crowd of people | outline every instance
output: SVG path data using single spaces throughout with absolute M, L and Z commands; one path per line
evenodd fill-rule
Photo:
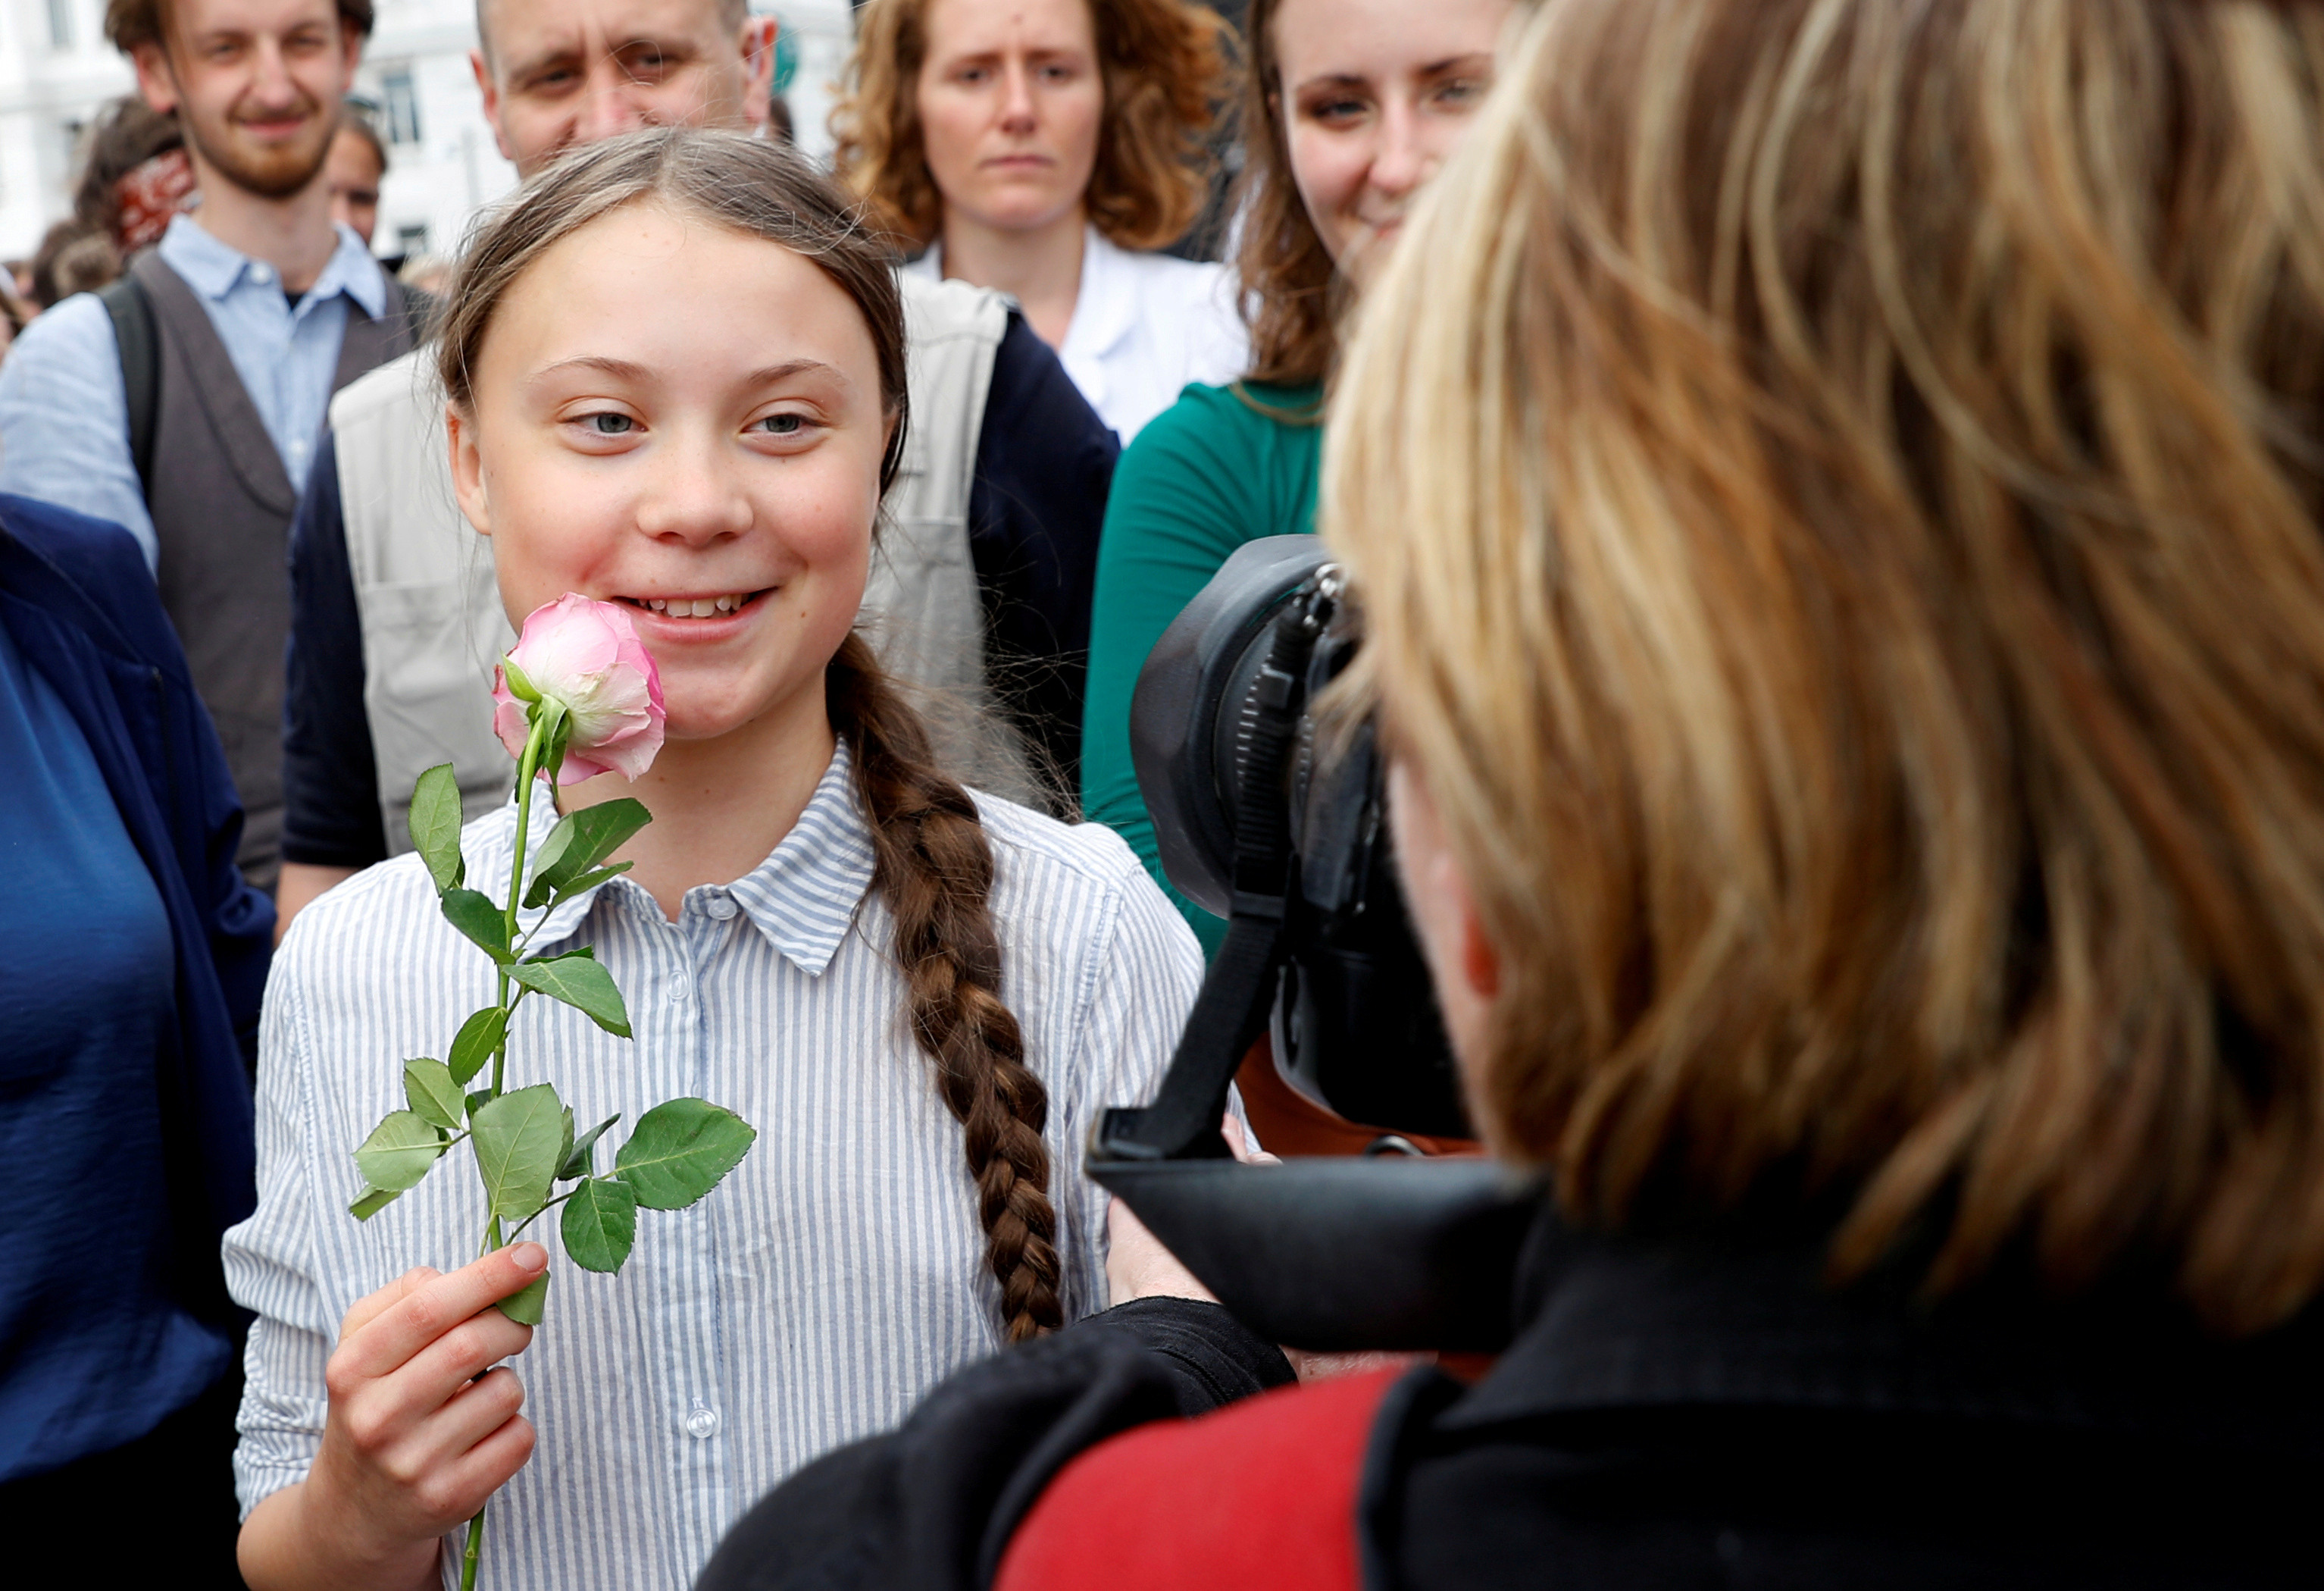
M 788 142 L 775 23 L 735 0 L 479 0 L 474 65 L 490 131 L 522 180 L 440 275 L 390 268 L 370 246 L 387 153 L 351 93 L 372 0 L 110 0 L 106 27 L 140 85 L 90 137 L 79 199 L 8 307 L 0 395 L 0 851 L 22 882 L 0 916 L 0 1507 L 109 1582 L 397 1590 L 459 1582 L 463 1529 L 490 1503 L 476 1582 L 498 1589 L 1406 1585 L 2265 1586 L 2313 1579 L 2301 1506 L 2324 1468 L 2324 0 L 864 0 L 823 168 Z M 1364 631 L 1326 720 L 1378 726 L 1396 864 L 1479 1142 L 1526 1193 L 1498 1361 L 1319 1357 L 1255 1334 L 1084 1170 L 1103 1113 L 1156 1096 L 1225 927 L 1171 887 L 1132 757 L 1131 694 L 1156 640 L 1240 547 L 1322 533 Z M 633 795 L 655 819 L 528 941 L 586 950 L 627 999 L 625 1035 L 546 1001 L 526 1008 L 524 1060 L 588 1122 L 699 1094 L 757 1124 L 755 1148 L 615 1276 L 518 1240 L 476 1255 L 486 1191 L 445 1178 L 356 1220 L 354 1147 L 492 986 L 411 833 L 414 782 L 449 763 L 475 878 L 506 878 L 526 826 Z M 520 790 L 491 696 L 518 624 L 569 592 L 618 606 L 654 661 L 668 739 L 645 772 Z M 1220 1124 L 1222 1152 L 1380 1139 L 1285 1089 L 1260 1047 Z M 494 1309 L 556 1272 L 546 1327 Z

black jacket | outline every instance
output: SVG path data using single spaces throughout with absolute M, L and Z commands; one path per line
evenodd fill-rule
M 1518 1265 L 1516 1343 L 1475 1387 L 1421 1370 L 1393 1388 L 1375 1425 L 1358 1494 L 1366 1583 L 1377 1588 L 1581 1587 L 2271 1586 L 2324 1583 L 2324 1545 L 2309 1522 L 2324 1491 L 2324 1353 L 2315 1313 L 2261 1340 L 2229 1347 L 2206 1339 L 2153 1285 L 2125 1286 L 2063 1305 L 1998 1281 L 1967 1301 L 1923 1308 L 1899 1279 L 1835 1295 L 1821 1284 L 1819 1240 L 1737 1229 L 1655 1242 L 1576 1235 L 1545 1212 Z M 834 1454 L 776 1491 L 734 1531 L 700 1582 L 703 1591 L 881 1587 L 959 1591 L 988 1585 L 1010 1532 L 1065 1459 L 1111 1433 L 1204 1404 L 1206 1392 L 1183 1372 L 1191 1339 L 1221 1362 L 1254 1362 L 1265 1350 L 1216 1308 L 1180 1303 L 1158 1318 L 1179 1338 L 1174 1355 L 1153 1352 L 1134 1306 L 955 1376 L 894 1434 Z M 1186 1513 L 1183 1530 L 1235 1527 Z

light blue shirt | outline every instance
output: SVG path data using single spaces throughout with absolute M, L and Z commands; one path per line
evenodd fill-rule
M 80 293 L 35 319 L 0 362 L 0 491 L 37 498 L 119 523 L 140 541 L 150 568 L 158 564 L 158 543 L 129 446 L 125 392 L 110 316 L 97 295 Z M 160 258 L 189 283 L 203 304 L 281 459 L 294 490 L 302 487 L 330 399 L 350 298 L 375 319 L 385 310 L 383 274 L 357 235 L 338 226 L 338 246 L 312 287 L 293 307 L 273 266 L 244 255 L 180 215 L 159 244 Z
M 590 944 L 623 994 L 635 1039 L 613 1039 L 567 1006 L 529 1001 L 510 1032 L 509 1086 L 552 1081 L 584 1124 L 623 1113 L 596 1156 L 602 1170 L 648 1105 L 694 1095 L 738 1111 L 759 1133 L 749 1155 L 700 1205 L 639 1215 L 636 1248 L 620 1273 L 600 1276 L 553 1257 L 545 1324 L 513 1364 L 539 1439 L 530 1461 L 493 1501 L 478 1579 L 496 1591 L 686 1591 L 722 1537 L 769 1488 L 830 1448 L 894 1425 L 948 1373 L 1001 1346 L 998 1301 L 963 1136 L 910 1031 L 891 915 L 872 883 L 872 839 L 853 798 L 844 742 L 799 821 L 760 866 L 731 883 L 689 889 L 675 922 L 629 877 L 618 877 L 548 914 L 533 945 Z M 446 923 L 420 857 L 407 854 L 334 889 L 298 916 L 275 960 L 266 995 L 258 1068 L 258 1207 L 224 1239 L 231 1294 L 254 1311 L 235 1468 L 244 1510 L 309 1472 L 327 1423 L 326 1365 L 347 1308 L 417 1264 L 451 1271 L 474 1257 L 486 1225 L 482 1189 L 466 1148 L 364 1224 L 346 1210 L 364 1187 L 350 1152 L 389 1110 L 403 1108 L 402 1058 L 441 1054 L 466 1016 L 494 996 L 492 965 Z M 1152 1099 L 1194 997 L 1204 965 L 1193 936 L 1117 835 L 979 798 L 995 865 L 990 905 L 1027 1064 L 1044 1083 L 1061 1304 L 1067 1321 L 1104 1308 L 1105 1194 L 1081 1172 L 1083 1147 L 1101 1110 Z M 514 801 L 463 830 L 470 878 L 486 891 L 506 887 Z M 534 843 L 554 822 L 545 785 L 534 786 Z

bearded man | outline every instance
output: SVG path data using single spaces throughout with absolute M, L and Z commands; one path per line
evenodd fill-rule
M 0 490 L 45 500 L 123 524 L 141 541 L 225 747 L 248 819 L 239 858 L 251 882 L 272 893 L 281 859 L 282 660 L 290 624 L 286 537 L 332 393 L 413 343 L 405 297 L 350 228 L 334 225 L 324 168 L 373 15 L 372 0 L 110 0 L 106 34 L 133 60 L 147 104 L 180 118 L 202 201 L 108 290 L 68 300 L 28 329 L 0 372 Z

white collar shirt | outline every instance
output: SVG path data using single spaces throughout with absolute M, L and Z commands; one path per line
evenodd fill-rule
M 1126 448 L 1148 421 L 1175 402 L 1185 385 L 1224 384 L 1242 375 L 1249 365 L 1249 336 L 1233 305 L 1233 273 L 1224 264 L 1187 261 L 1162 254 L 1126 251 L 1104 238 L 1094 227 L 1086 227 L 1074 313 L 1057 356 L 1083 395 Z M 904 268 L 932 280 L 944 278 L 940 242 Z
M 682 1591 L 731 1525 L 767 1490 L 824 1451 L 895 1424 L 935 1382 L 999 1345 L 996 1300 L 962 1138 L 907 1027 L 890 915 L 870 886 L 873 858 L 842 746 L 801 819 L 761 865 L 731 884 L 690 889 L 675 922 L 626 877 L 560 906 L 535 935 L 540 946 L 590 943 L 623 992 L 635 1039 L 616 1040 L 558 1004 L 527 1001 L 511 1035 L 509 1086 L 552 1080 L 582 1124 L 690 1095 L 736 1109 L 760 1133 L 736 1170 L 691 1209 L 640 1213 L 634 1251 L 620 1273 L 601 1276 L 553 1258 L 545 1324 L 515 1364 L 540 1439 L 530 1461 L 492 1503 L 479 1580 L 499 1591 Z M 307 1473 L 326 1420 L 324 1367 L 346 1309 L 415 1264 L 451 1270 L 475 1256 L 485 1221 L 480 1187 L 465 1150 L 364 1225 L 346 1212 L 362 1187 L 349 1152 L 401 1099 L 401 1059 L 443 1052 L 458 1023 L 493 994 L 490 964 L 444 922 L 417 856 L 373 867 L 302 912 L 275 962 L 263 1026 L 258 1091 L 259 1207 L 224 1243 L 232 1294 L 255 1313 L 235 1466 L 244 1509 Z M 1051 1101 L 1047 1133 L 1067 1319 L 1103 1308 L 1103 1195 L 1077 1169 L 1096 1112 L 1152 1097 L 1203 972 L 1195 940 L 1118 836 L 979 798 L 997 863 L 991 905 L 1004 950 L 1004 991 Z M 505 879 L 512 846 L 513 802 L 464 831 L 471 879 Z M 532 833 L 554 820 L 540 790 Z M 606 1167 L 625 1124 L 597 1151 Z

